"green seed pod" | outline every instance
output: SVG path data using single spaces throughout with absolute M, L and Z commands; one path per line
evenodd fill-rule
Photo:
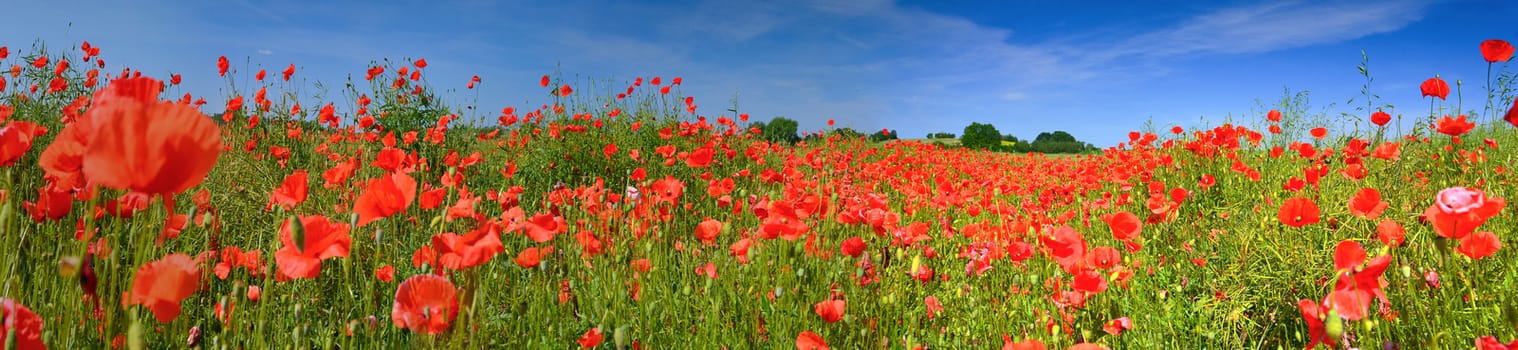
M 18 345 L 17 344 L 18 340 L 17 339 L 16 328 L 12 327 L 7 329 L 4 343 L 3 345 L 3 349 L 8 350 L 12 350 L 17 349 Z M 8 204 L 6 207 L 9 208 Z

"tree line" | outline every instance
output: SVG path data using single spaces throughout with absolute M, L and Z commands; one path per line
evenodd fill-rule
M 992 124 L 971 123 L 958 137 L 961 147 L 998 151 L 1025 153 L 1029 152 L 1050 153 L 1079 153 L 1097 150 L 1093 145 L 1078 140 L 1072 135 L 1064 131 L 1042 132 L 1031 141 L 1021 140 L 1011 134 L 1001 134 Z M 797 121 L 783 117 L 777 117 L 767 122 L 760 121 L 749 124 L 751 128 L 759 130 L 761 138 L 775 143 L 794 143 L 803 140 Z M 868 135 L 848 127 L 842 127 L 829 131 L 829 135 L 839 135 L 845 138 L 868 137 L 869 141 L 880 142 L 899 139 L 898 131 L 880 130 Z M 934 132 L 927 134 L 927 139 L 954 139 L 957 135 L 946 132 Z M 804 139 L 813 140 L 822 137 L 817 134 L 808 134 Z

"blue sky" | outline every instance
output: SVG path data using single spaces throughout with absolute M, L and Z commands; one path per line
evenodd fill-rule
M 1479 110 L 1488 67 L 1479 54 L 1478 42 L 1494 37 L 1518 42 L 1518 3 L 1499 0 L 1453 1 L 1402 0 L 1368 1 L 894 1 L 887 0 L 602 2 L 570 1 L 456 1 L 412 2 L 234 1 L 110 1 L 25 2 L 7 5 L 8 17 L 0 23 L 0 44 L 22 52 L 39 38 L 50 47 L 75 47 L 84 39 L 99 47 L 112 69 L 129 66 L 164 79 L 172 72 L 184 74 L 184 89 L 218 103 L 227 86 L 215 73 L 216 56 L 227 55 L 245 78 L 261 67 L 276 72 L 292 62 L 300 68 L 297 78 L 340 86 L 349 74 L 361 77 L 370 60 L 426 57 L 430 64 L 426 72 L 433 87 L 458 89 L 455 101 L 473 101 L 476 92 L 462 89 L 471 76 L 480 75 L 479 111 L 489 114 L 505 106 L 532 107 L 549 100 L 536 82 L 543 74 L 561 72 L 571 79 L 612 81 L 608 94 L 636 77 L 684 77 L 683 91 L 696 97 L 702 116 L 730 115 L 731 99 L 758 121 L 781 115 L 800 121 L 803 129 L 820 129 L 828 119 L 866 132 L 888 127 L 912 138 L 934 131 L 959 132 L 972 121 L 990 122 L 1003 132 L 1028 139 L 1043 131 L 1064 130 L 1097 145 L 1114 145 L 1152 119 L 1156 126 L 1191 126 L 1262 115 L 1255 101 L 1275 102 L 1286 88 L 1311 91 L 1314 110 L 1353 111 L 1344 102 L 1358 95 L 1363 80 L 1355 69 L 1363 50 L 1369 53 L 1374 91 L 1409 117 L 1428 113 L 1428 102 L 1420 98 L 1417 84 L 1436 74 L 1465 81 L 1466 108 Z

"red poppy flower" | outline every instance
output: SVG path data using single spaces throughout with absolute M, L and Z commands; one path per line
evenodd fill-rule
M 1404 242 L 1405 234 L 1404 228 L 1398 223 L 1389 219 L 1385 219 L 1378 223 L 1377 228 L 1377 233 L 1378 239 L 1388 246 L 1394 247 L 1398 247 Z
M 1065 224 L 1054 230 L 1052 234 L 1039 236 L 1039 240 L 1048 250 L 1048 254 L 1062 267 L 1068 272 L 1074 274 L 1082 270 L 1087 244 L 1079 232 Z
M 604 340 L 604 335 L 598 326 L 589 330 L 576 341 L 583 349 L 590 349 L 599 346 Z
M 1285 201 L 1278 212 L 1278 218 L 1280 222 L 1286 225 L 1294 227 L 1301 227 L 1306 225 L 1318 223 L 1320 219 L 1320 213 L 1319 208 L 1313 200 L 1301 197 L 1295 197 Z
M 1130 241 L 1139 237 L 1142 231 L 1142 222 L 1136 215 L 1129 212 L 1117 212 L 1112 214 L 1103 215 L 1101 219 L 1108 224 L 1112 232 L 1114 238 L 1123 241 Z
M 308 183 L 308 178 L 306 170 L 302 169 L 298 169 L 286 177 L 278 188 L 273 191 L 269 202 L 266 206 L 265 210 L 269 210 L 277 205 L 287 210 L 289 210 L 305 201 L 307 197 Z
M 1345 240 L 1337 244 L 1335 250 L 1334 259 L 1336 270 L 1341 271 L 1349 271 L 1363 264 L 1366 257 L 1366 253 L 1361 245 L 1357 242 L 1350 240 Z
M 410 277 L 399 285 L 395 294 L 391 317 L 394 325 L 417 333 L 436 334 L 446 331 L 451 323 L 456 317 L 459 311 L 457 293 L 454 285 L 444 277 L 431 274 L 421 274 Z
M 284 247 L 274 254 L 278 265 L 276 277 L 280 282 L 298 278 L 315 278 L 320 274 L 321 260 L 336 257 L 348 257 L 351 243 L 348 224 L 330 222 L 325 216 L 304 216 L 299 218 L 299 227 L 293 226 L 295 220 L 286 220 L 280 229 L 280 240 Z
M 1507 113 L 1504 115 L 1504 120 L 1508 122 L 1513 126 L 1518 127 L 1518 99 L 1515 99 L 1514 102 Z
M 263 263 L 260 250 L 253 250 L 245 252 L 238 247 L 234 246 L 229 246 L 224 248 L 220 253 L 220 259 L 213 268 L 213 273 L 220 279 L 226 279 L 232 270 L 238 267 L 243 267 L 252 274 L 256 276 L 261 274 L 263 270 Z
M 1087 255 L 1087 263 L 1090 267 L 1104 270 L 1114 267 L 1121 262 L 1121 253 L 1112 247 L 1100 246 L 1091 250 Z
M 1077 291 L 1095 294 L 1105 291 L 1108 287 L 1108 283 L 1103 274 L 1093 269 L 1084 269 L 1073 276 L 1071 283 L 1071 287 Z
M 91 128 L 83 133 L 89 141 L 82 159 L 83 174 L 92 182 L 104 186 L 158 195 L 179 193 L 202 182 L 216 162 L 222 147 L 220 128 L 209 118 L 192 107 L 171 102 L 159 102 L 155 97 L 163 87 L 161 82 L 148 78 L 117 79 L 95 95 L 93 104 L 82 120 L 68 127 Z
M 1311 300 L 1304 299 L 1299 301 L 1299 309 L 1301 314 L 1308 325 L 1309 342 L 1305 348 L 1310 350 L 1320 343 L 1332 347 L 1331 343 L 1325 332 L 1323 320 L 1325 313 L 1322 306 Z
M 414 64 L 417 68 L 426 68 L 428 64 L 424 57 L 415 61 Z
M 821 336 L 810 331 L 802 331 L 796 340 L 796 346 L 798 350 L 828 350 L 829 348 L 827 344 Z
M 217 64 L 219 76 L 225 76 L 230 66 L 229 61 L 225 56 L 219 56 Z
M 1490 39 L 1482 42 L 1480 47 L 1482 52 L 1483 58 L 1490 63 L 1502 62 L 1510 60 L 1514 54 L 1514 47 L 1507 41 L 1499 39 Z
M 1370 120 L 1373 123 L 1378 126 L 1385 126 L 1391 120 L 1391 116 L 1387 113 L 1383 111 L 1377 111 L 1371 115 Z
M 863 239 L 859 237 L 851 237 L 841 242 L 840 251 L 842 254 L 857 258 L 867 249 L 867 246 Z
M 545 243 L 554 239 L 557 234 L 566 231 L 566 225 L 563 218 L 549 213 L 545 213 L 534 216 L 527 221 L 525 232 L 529 238 L 538 243 Z
M 1381 194 L 1375 188 L 1362 188 L 1355 196 L 1350 199 L 1348 204 L 1351 214 L 1360 217 L 1368 219 L 1375 219 L 1379 217 L 1389 204 L 1381 199 Z
M 1282 118 L 1282 114 L 1280 111 L 1272 109 L 1267 114 L 1267 119 L 1271 122 L 1280 122 Z
M 924 298 L 924 304 L 927 312 L 927 316 L 930 320 L 934 318 L 936 314 L 940 312 L 944 309 L 939 300 L 936 296 L 930 295 Z
M 738 259 L 741 264 L 748 264 L 748 255 L 749 249 L 752 245 L 753 241 L 751 238 L 744 238 L 735 242 L 729 246 L 730 255 Z
M 27 307 L 9 298 L 0 298 L 0 344 L 14 344 L 16 350 L 45 350 L 47 345 L 42 342 L 41 337 L 44 325 L 44 320 Z
M 544 75 L 540 80 L 540 86 L 543 87 L 547 87 L 550 83 L 550 76 L 548 75 Z
M 487 222 L 476 229 L 464 235 L 449 232 L 436 235 L 432 237 L 432 245 L 435 251 L 440 255 L 439 262 L 443 267 L 456 270 L 482 265 L 504 250 L 499 237 L 500 226 L 494 222 Z
M 296 67 L 292 62 L 282 73 L 283 78 L 286 82 L 290 80 L 296 69 Z
M 1447 115 L 1437 121 L 1437 131 L 1444 134 L 1452 136 L 1459 136 L 1468 132 L 1475 128 L 1475 124 L 1467 121 L 1467 116 L 1462 115 L 1457 118 L 1452 118 Z
M 1445 100 L 1450 91 L 1448 84 L 1442 79 L 1438 77 L 1434 77 L 1427 80 L 1420 85 L 1422 96 L 1426 97 L 1431 96 L 1436 97 L 1442 100 Z
M 1492 255 L 1501 248 L 1501 243 L 1500 239 L 1490 232 L 1477 232 L 1461 239 L 1460 244 L 1456 250 L 1472 259 L 1479 260 Z
M 48 129 L 29 122 L 21 121 L 13 121 L 0 128 L 0 167 L 7 167 L 12 165 L 33 147 L 33 139 L 44 134 L 49 130 Z M 1 105 L 0 108 L 8 108 Z
M 1133 322 L 1127 317 L 1120 317 L 1120 318 L 1111 320 L 1103 326 L 1103 330 L 1109 334 L 1114 335 L 1121 335 L 1126 330 L 1134 329 Z
M 373 221 L 403 212 L 416 198 L 416 181 L 409 176 L 401 173 L 389 173 L 380 178 L 370 180 L 362 194 L 359 195 L 355 202 L 353 211 L 358 214 L 357 226 L 361 227 Z
M 188 255 L 177 253 L 143 265 L 137 269 L 133 282 L 133 286 L 128 297 L 128 305 L 143 305 L 151 311 L 160 323 L 168 323 L 176 319 L 181 310 L 181 301 L 194 294 L 199 285 L 200 273 L 195 261 Z
M 1310 135 L 1317 139 L 1323 139 L 1327 134 L 1327 128 L 1317 127 L 1319 128 L 1314 128 L 1310 130 Z
M 1477 350 L 1511 350 L 1518 349 L 1518 340 L 1515 340 L 1509 343 L 1505 344 L 1502 343 L 1493 336 L 1484 336 L 1476 339 L 1476 346 Z
M 1004 344 L 1000 350 L 1048 350 L 1047 345 L 1036 339 L 1029 339 L 1017 342 L 1013 342 L 1010 337 L 1003 335 Z
M 553 250 L 553 246 L 539 248 L 535 247 L 525 249 L 519 253 L 517 257 L 513 261 L 521 267 L 529 269 L 537 267 L 541 263 L 542 257 L 550 254 Z
M 814 312 L 826 322 L 829 323 L 834 323 L 840 320 L 843 316 L 845 312 L 846 304 L 845 300 L 839 300 L 835 299 L 821 302 L 814 304 Z
M 376 269 L 375 274 L 376 279 L 388 283 L 393 281 L 394 277 L 394 267 L 388 264 Z
M 719 221 L 709 218 L 708 218 L 697 225 L 694 235 L 696 238 L 708 246 L 715 244 L 715 239 L 721 232 L 723 223 Z
M 704 168 L 711 164 L 715 152 L 713 148 L 709 146 L 695 149 L 689 154 L 685 160 L 687 165 L 694 168 Z

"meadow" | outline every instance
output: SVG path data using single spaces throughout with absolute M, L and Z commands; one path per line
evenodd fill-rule
M 1512 195 L 1518 124 L 1511 79 L 1500 79 L 1481 95 L 1487 106 L 1466 110 L 1437 76 L 1415 91 L 1377 91 L 1383 94 L 1423 94 L 1431 105 L 1342 116 L 1313 115 L 1287 98 L 1267 112 L 1214 126 L 1172 126 L 1136 132 L 1095 154 L 1068 156 L 991 152 L 913 141 L 876 143 L 821 131 L 797 144 L 765 142 L 746 115 L 697 116 L 696 99 L 680 93 L 684 77 L 639 77 L 611 90 L 586 88 L 555 73 L 504 84 L 536 84 L 544 92 L 530 104 L 492 112 L 458 104 L 427 82 L 426 59 L 378 60 L 330 101 L 300 98 L 296 68 L 234 67 L 225 57 L 183 74 L 219 74 L 231 88 L 225 105 L 207 105 L 202 91 L 183 91 L 179 75 L 154 77 L 129 69 L 102 71 L 101 49 L 86 42 L 61 52 L 0 46 L 0 228 L 0 333 L 5 349 L 142 348 L 268 349 L 321 348 L 668 348 L 1217 349 L 1221 348 L 1518 349 L 1518 264 L 1514 264 Z M 1480 52 L 1502 78 L 1514 50 L 1506 41 L 1480 42 Z

